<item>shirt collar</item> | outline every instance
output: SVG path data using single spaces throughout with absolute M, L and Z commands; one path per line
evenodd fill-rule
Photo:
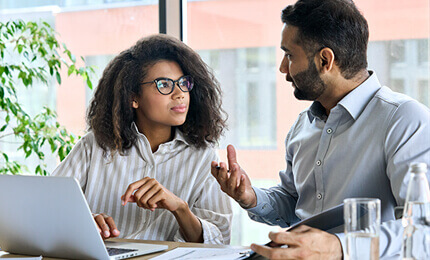
M 365 108 L 375 94 L 381 87 L 380 83 L 376 75 L 373 71 L 369 71 L 370 76 L 361 84 L 345 96 L 338 104 L 342 106 L 351 116 L 355 121 Z
M 347 111 L 355 121 L 371 99 L 374 95 L 381 87 L 380 83 L 376 75 L 373 71 L 369 71 L 370 76 L 361 84 L 345 96 L 336 106 L 339 105 L 345 108 L 346 112 Z M 310 108 L 308 109 L 307 114 L 311 123 L 316 117 L 324 121 L 327 119 L 327 115 L 325 113 L 325 108 L 318 101 L 314 101 Z
M 309 109 L 308 108 L 307 114 L 311 124 L 315 118 L 318 118 L 326 122 L 327 116 L 325 113 L 325 109 L 321 104 L 320 102 L 316 101 L 314 101 Z
M 184 134 L 176 127 L 175 128 L 175 132 L 173 140 L 170 141 L 164 144 L 170 145 L 168 144 L 173 144 L 177 142 L 181 142 L 187 145 L 187 146 L 191 146 L 185 138 Z M 147 140 L 146 136 L 142 133 L 139 130 L 135 122 L 132 122 L 131 128 L 140 136 L 144 137 L 145 140 Z
M 175 133 L 174 137 L 172 141 L 181 142 L 185 143 L 187 146 L 191 146 L 190 145 L 186 139 L 185 136 L 182 131 L 180 131 L 176 126 L 175 128 Z

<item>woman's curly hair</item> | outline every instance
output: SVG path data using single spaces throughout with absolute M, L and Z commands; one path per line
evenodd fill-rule
M 197 53 L 182 42 L 170 36 L 161 34 L 146 37 L 141 39 L 132 47 L 122 52 L 111 61 L 105 69 L 96 89 L 87 113 L 87 122 L 89 129 L 93 131 L 98 145 L 106 152 L 118 152 L 122 154 L 135 143 L 137 136 L 136 132 L 131 129 L 132 122 L 136 120 L 136 114 L 132 105 L 132 96 L 141 96 L 141 84 L 151 66 L 162 60 L 174 61 L 178 63 L 185 75 L 191 75 L 194 80 L 194 87 L 190 94 L 190 106 L 184 125 L 177 126 L 184 134 L 187 141 L 197 148 L 207 147 L 209 143 L 213 144 L 217 142 L 226 125 L 225 113 L 221 106 L 221 91 L 219 83 L 214 76 L 211 70 L 203 61 Z

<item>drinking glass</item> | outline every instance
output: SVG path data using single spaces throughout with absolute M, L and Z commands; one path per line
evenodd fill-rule
M 347 251 L 346 259 L 353 260 L 375 260 L 379 259 L 379 247 L 380 217 L 380 200 L 375 198 L 349 198 L 344 200 L 344 211 L 345 231 Z

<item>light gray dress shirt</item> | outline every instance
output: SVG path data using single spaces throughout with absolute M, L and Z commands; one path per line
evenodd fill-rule
M 124 156 L 117 154 L 112 157 L 106 156 L 101 148 L 97 143 L 93 132 L 89 132 L 75 146 L 66 158 L 52 174 L 59 176 L 73 176 L 79 181 L 92 212 L 108 214 L 112 217 L 121 233 L 119 237 L 124 238 L 150 240 L 161 240 L 186 242 L 172 213 L 165 209 L 157 209 L 153 211 L 138 207 L 136 203 L 129 203 L 125 206 L 121 206 L 121 197 L 125 192 L 129 184 L 147 177 L 154 178 L 167 189 L 183 200 L 187 202 L 191 210 L 202 223 L 204 243 L 217 244 L 230 244 L 230 228 L 232 216 L 232 211 L 229 197 L 219 189 L 219 185 L 210 172 L 210 162 L 218 159 L 216 152 L 212 147 L 197 149 L 190 145 L 179 130 L 175 130 L 175 135 L 172 141 L 161 144 L 156 152 L 152 153 L 150 144 L 145 136 L 138 132 L 137 126 L 132 125 L 138 135 L 136 143 L 128 150 Z
M 395 221 L 394 208 L 403 205 L 405 201 L 408 164 L 412 162 L 424 162 L 430 165 L 430 113 L 428 108 L 407 96 L 392 91 L 386 87 L 381 87 L 376 74 L 370 71 L 371 75 L 367 80 L 348 94 L 332 110 L 327 118 L 320 102 L 314 102 L 308 109 L 301 113 L 286 137 L 286 169 L 279 173 L 281 182 L 278 186 L 267 189 L 254 188 L 257 196 L 257 206 L 248 210 L 250 217 L 257 221 L 285 227 L 342 203 L 345 198 L 356 197 L 372 197 L 381 199 L 381 215 L 382 223 L 380 237 L 380 257 L 393 257 L 400 254 L 403 230 L 400 220 Z M 343 233 L 337 234 L 341 241 L 344 252 L 346 248 Z

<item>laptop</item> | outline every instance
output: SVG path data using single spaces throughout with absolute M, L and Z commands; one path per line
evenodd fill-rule
M 76 179 L 67 177 L 0 175 L 0 246 L 1 250 L 16 254 L 33 255 L 73 259 L 122 259 L 161 251 L 167 249 L 167 245 L 135 243 L 126 243 L 110 241 L 104 242 L 99 233 L 97 227 L 83 193 Z

